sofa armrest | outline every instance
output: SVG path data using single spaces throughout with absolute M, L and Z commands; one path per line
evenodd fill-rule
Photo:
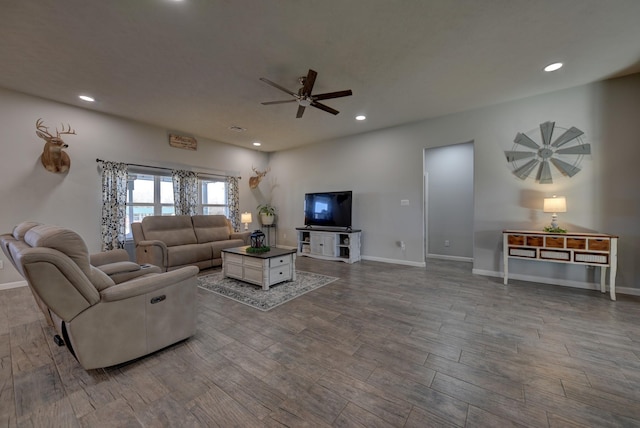
M 96 267 L 109 264 L 120 262 L 130 262 L 129 256 L 126 250 L 122 249 L 114 249 L 116 250 L 105 251 L 97 253 L 90 254 L 90 264 Z
M 245 244 L 245 245 L 249 245 L 250 241 L 250 236 L 252 232 L 251 231 L 248 231 L 244 232 L 234 232 L 230 234 L 230 239 L 242 239 Z
M 167 271 L 168 261 L 168 253 L 166 244 L 159 240 L 144 240 L 137 243 L 136 248 L 136 261 L 140 264 L 149 264 L 159 266 L 163 271 Z
M 141 277 L 119 284 L 110 287 L 100 292 L 102 301 L 109 302 L 117 301 L 154 292 L 183 281 L 193 280 L 194 286 L 196 283 L 196 277 L 199 271 L 198 267 L 192 266 L 188 266 L 173 271 L 150 275 Z

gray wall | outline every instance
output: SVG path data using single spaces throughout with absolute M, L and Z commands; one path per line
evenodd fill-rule
M 447 258 L 472 259 L 473 251 L 474 177 L 474 169 L 473 142 L 427 149 L 424 152 L 424 169 L 427 176 L 427 228 L 428 258 L 437 256 Z
M 248 179 L 252 174 L 251 167 L 263 168 L 266 164 L 268 156 L 264 153 L 198 138 L 198 151 L 177 149 L 168 145 L 167 130 L 127 120 L 0 89 L 0 145 L 2 152 L 0 159 L 0 198 L 1 204 L 0 233 L 10 232 L 17 223 L 28 219 L 73 228 L 85 239 L 90 251 L 100 251 L 101 180 L 96 158 L 114 161 L 190 169 L 208 172 L 227 172 L 242 175 L 240 190 L 241 211 L 254 210 L 258 203 L 256 195 L 248 189 Z M 53 174 L 42 168 L 39 158 L 45 143 L 35 135 L 35 120 L 41 117 L 52 130 L 62 122 L 71 125 L 78 134 L 65 137 L 72 165 L 68 174 Z M 0 252 L 5 267 L 0 272 L 0 284 L 22 280 L 20 276 Z
M 473 270 L 477 273 L 497 276 L 502 271 L 501 231 L 506 228 L 542 229 L 549 219 L 541 210 L 542 198 L 554 194 L 567 196 L 569 211 L 560 215 L 560 222 L 571 231 L 599 231 L 620 235 L 618 287 L 636 292 L 640 291 L 640 194 L 636 187 L 640 180 L 640 120 L 640 74 L 441 117 L 268 155 L 200 138 L 197 153 L 168 147 L 166 130 L 0 89 L 0 123 L 2 131 L 0 166 L 0 197 L 2 201 L 0 231 L 10 231 L 17 222 L 30 219 L 72 227 L 84 236 L 93 252 L 99 250 L 100 178 L 95 158 L 165 166 L 188 166 L 240 173 L 243 177 L 241 188 L 241 209 L 254 212 L 257 204 L 269 199 L 278 209 L 278 243 L 295 246 L 295 229 L 303 223 L 303 196 L 306 191 L 354 190 L 354 226 L 363 229 L 362 251 L 365 258 L 424 266 L 423 171 L 423 150 L 474 140 Z M 571 179 L 561 178 L 551 185 L 541 185 L 514 177 L 503 153 L 512 148 L 515 133 L 531 130 L 549 119 L 564 127 L 575 126 L 584 131 L 593 153 L 583 160 L 583 171 Z M 34 123 L 41 116 L 48 124 L 69 123 L 78 131 L 78 135 L 68 137 L 71 171 L 61 176 L 46 172 L 38 163 L 43 144 L 35 135 Z M 510 267 L 515 274 L 566 284 L 594 283 L 595 272 L 582 268 L 547 263 L 521 262 Z M 272 169 L 258 189 L 250 191 L 247 184 L 252 165 L 262 169 L 268 162 Z M 7 263 L 0 273 L 0 284 L 21 279 Z M 407 250 L 403 251 L 396 242 L 405 241 Z M 400 206 L 405 199 L 410 201 L 409 206 Z
M 620 235 L 617 286 L 623 291 L 640 292 L 640 274 L 637 262 L 640 258 L 640 193 L 636 188 L 640 180 L 640 120 L 640 74 L 629 76 L 374 132 L 275 153 L 270 158 L 274 185 L 272 199 L 279 209 L 279 242 L 295 246 L 295 228 L 303 223 L 302 206 L 303 194 L 308 191 L 339 190 L 350 189 L 354 191 L 354 227 L 363 229 L 362 252 L 366 258 L 422 265 L 424 259 L 423 240 L 422 192 L 423 188 L 422 163 L 424 149 L 474 140 L 474 177 L 473 268 L 476 273 L 499 276 L 502 271 L 501 230 L 509 228 L 540 230 L 549 222 L 549 215 L 542 212 L 542 198 L 555 194 L 567 196 L 569 210 L 560 215 L 560 222 L 571 231 L 596 231 Z M 592 145 L 592 154 L 582 161 L 582 171 L 572 178 L 554 176 L 554 184 L 542 185 L 530 180 L 522 181 L 513 175 L 504 155 L 504 150 L 511 150 L 516 133 L 532 130 L 545 121 L 554 121 L 561 127 L 576 126 L 585 132 L 587 142 Z M 580 286 L 595 283 L 597 271 L 576 266 L 516 261 L 511 268 L 514 274 L 549 282 Z M 402 252 L 396 242 L 406 241 L 406 251 Z M 400 206 L 401 199 L 410 199 L 410 206 Z

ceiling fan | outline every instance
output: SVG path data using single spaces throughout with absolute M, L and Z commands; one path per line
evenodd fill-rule
M 299 78 L 299 82 L 302 86 L 297 93 L 291 91 L 265 78 L 260 78 L 260 80 L 280 90 L 285 92 L 294 97 L 294 99 L 279 101 L 263 102 L 262 105 L 267 105 L 294 102 L 298 102 L 298 109 L 296 118 L 301 118 L 304 112 L 306 107 L 311 106 L 335 115 L 340 112 L 317 101 L 323 100 L 342 97 L 351 96 L 353 91 L 347 90 L 312 95 L 312 91 L 317 75 L 316 71 L 309 69 L 308 74 Z

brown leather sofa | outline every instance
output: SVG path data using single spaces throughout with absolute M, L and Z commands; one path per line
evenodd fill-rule
M 13 233 L 0 235 L 0 244 L 7 257 L 26 280 L 48 322 L 52 324 L 70 351 L 84 369 L 94 369 L 123 363 L 161 349 L 193 335 L 196 330 L 197 267 L 187 267 L 170 272 L 162 272 L 155 266 L 135 264 L 129 261 L 124 250 L 89 255 L 85 242 L 73 231 L 62 227 L 26 222 L 15 227 Z
M 178 216 L 150 216 L 143 218 L 141 222 L 136 222 L 131 224 L 135 245 L 137 263 L 142 264 L 146 263 L 158 266 L 163 270 L 168 271 L 191 265 L 197 266 L 200 270 L 222 265 L 222 249 L 248 245 L 251 232 L 234 232 L 228 219 L 223 215 L 180 215 Z

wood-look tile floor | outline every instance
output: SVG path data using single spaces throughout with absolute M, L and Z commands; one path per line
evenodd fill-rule
M 471 275 L 471 264 L 433 260 L 426 269 L 365 261 L 351 265 L 300 258 L 296 261 L 298 269 L 340 277 L 337 281 L 265 313 L 199 289 L 199 326 L 195 337 L 127 365 L 85 372 L 66 349 L 55 346 L 52 329 L 46 325 L 27 287 L 0 291 L 0 426 L 20 426 L 229 427 L 397 427 L 468 426 L 595 427 L 640 426 L 640 298 L 620 295 L 616 303 L 600 292 L 514 281 L 505 287 L 499 279 Z

